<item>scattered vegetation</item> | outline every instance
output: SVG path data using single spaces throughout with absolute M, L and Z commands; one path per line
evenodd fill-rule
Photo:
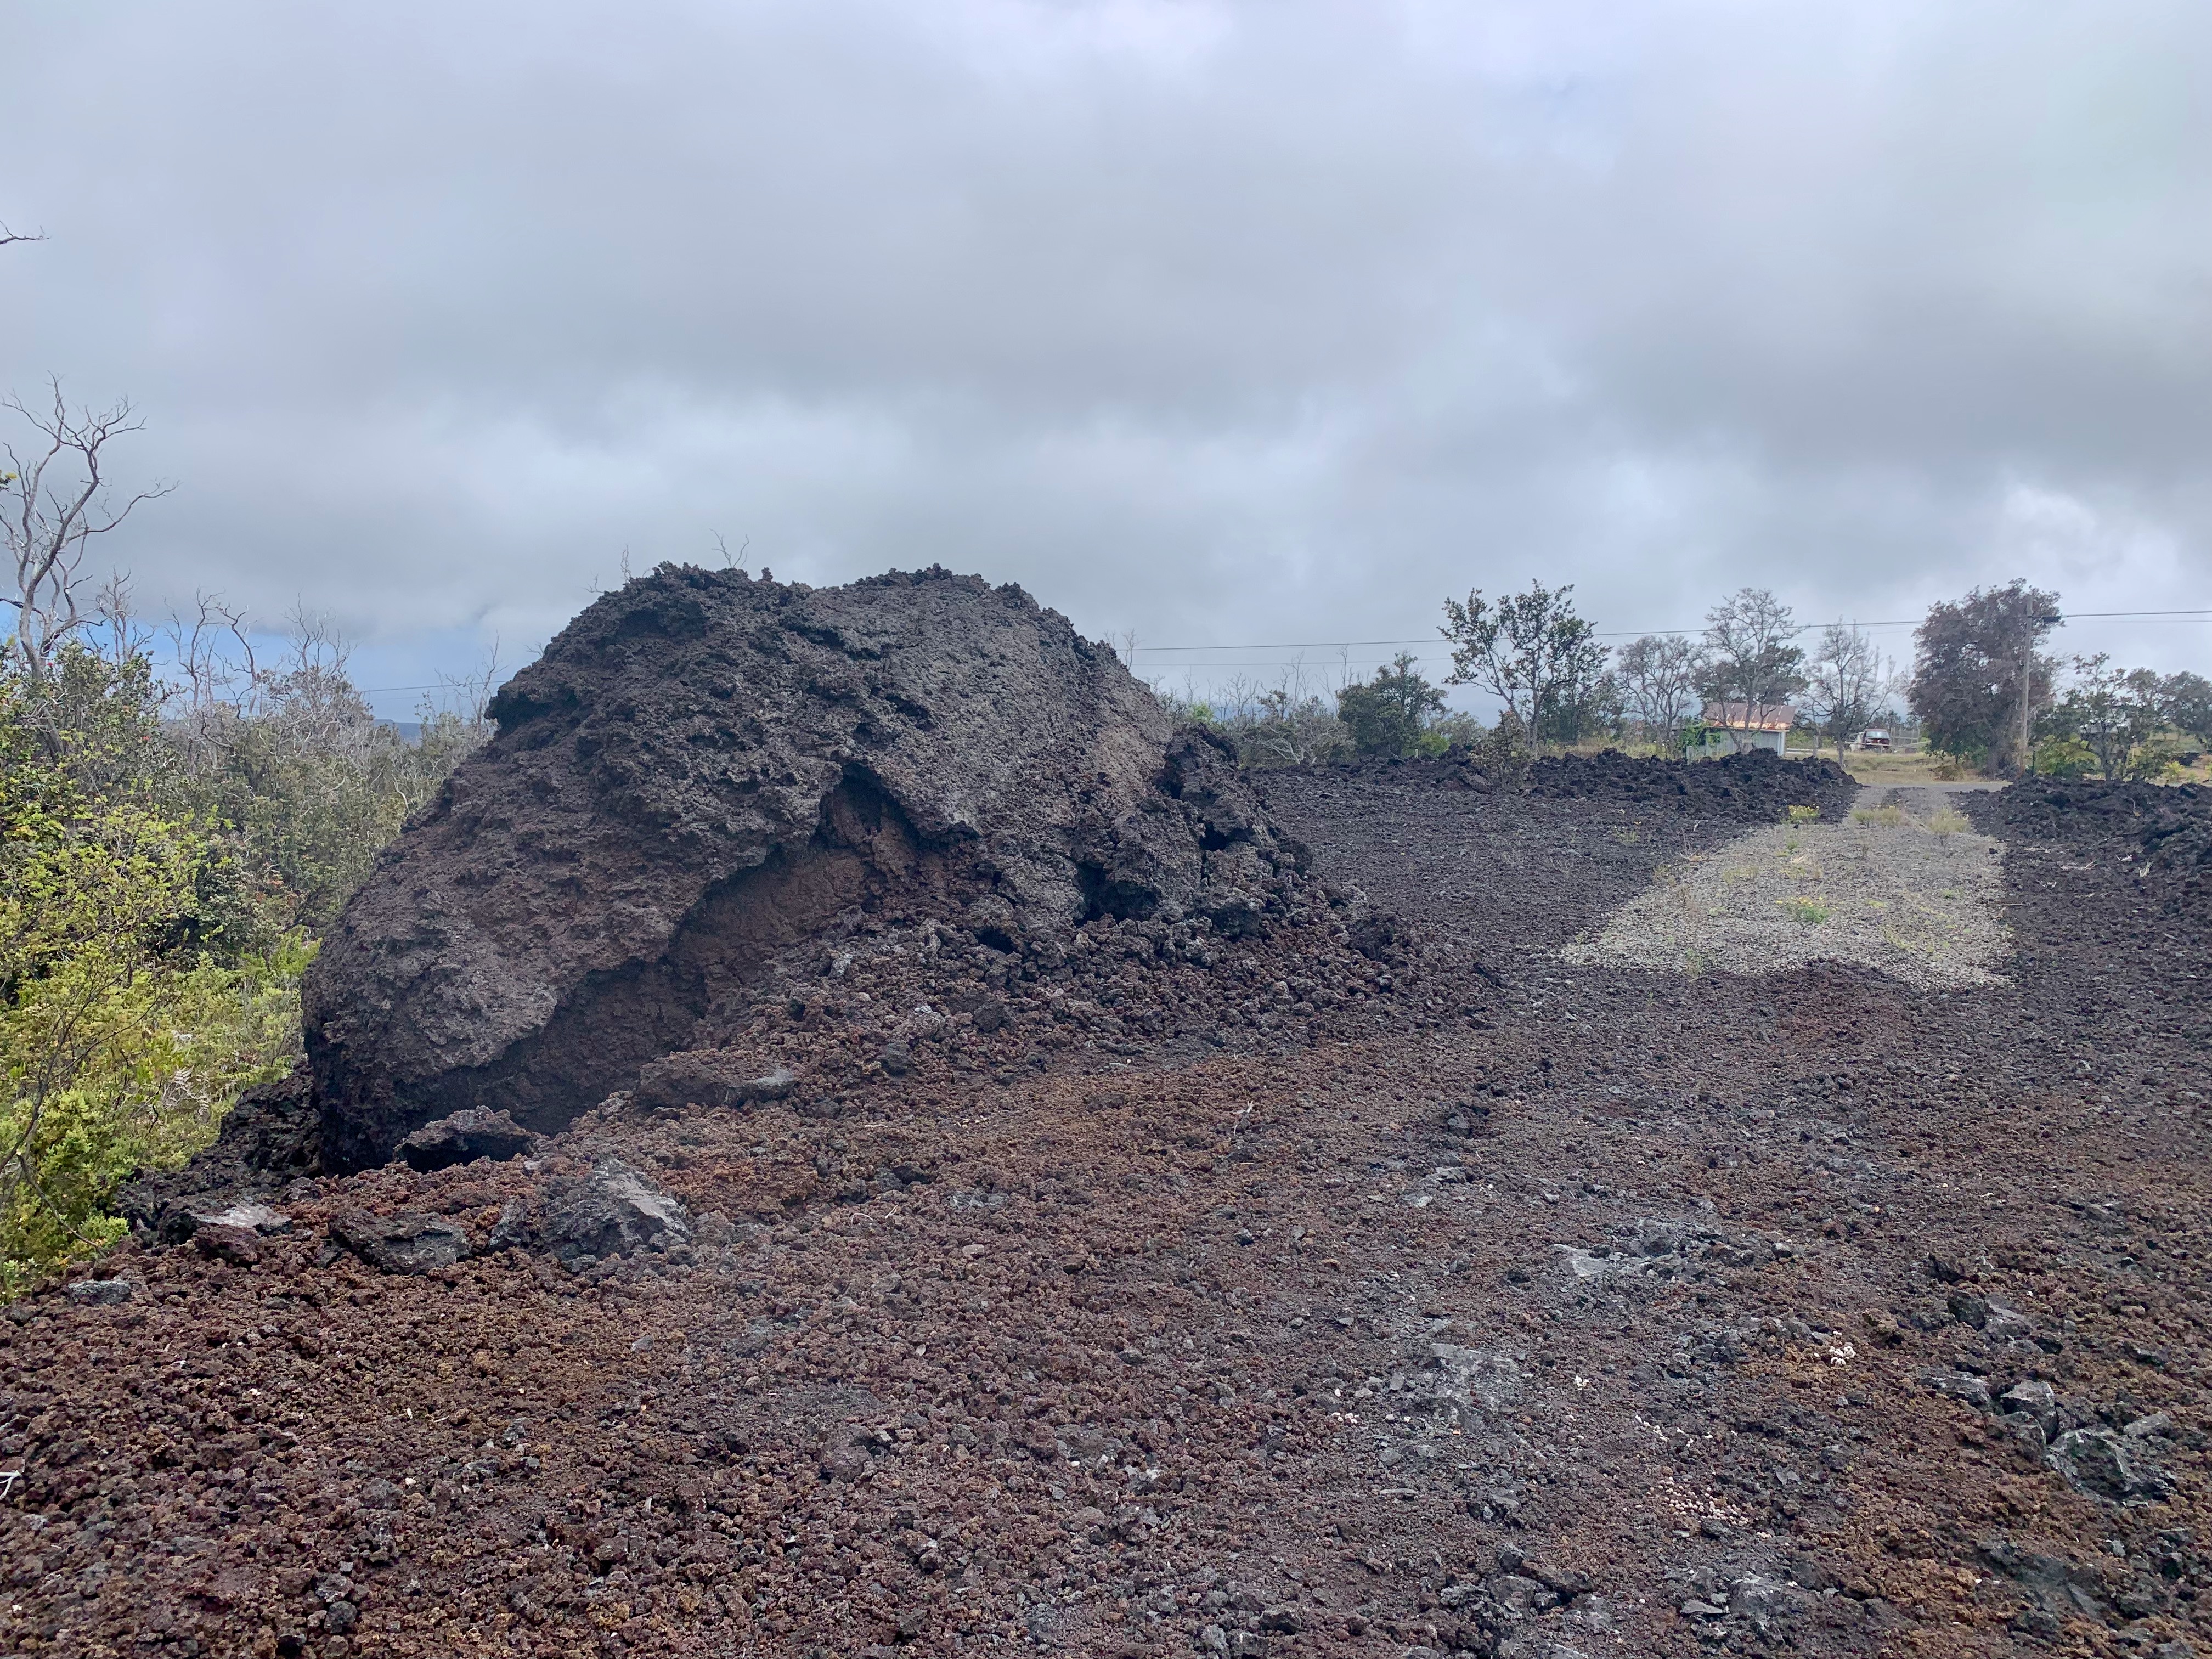
M 2063 695 L 2037 720 L 2033 769 L 2057 776 L 2080 777 L 2093 770 L 2105 779 L 2169 781 L 2179 778 L 2184 767 L 2212 744 L 2212 682 L 2188 672 L 2161 677 L 2146 670 L 2122 671 L 2113 666 L 2106 653 L 2071 658 L 2072 679 Z
M 1232 743 L 1243 766 L 1263 768 L 1316 763 L 1345 758 L 1352 752 L 1350 734 L 1328 700 L 1307 684 L 1303 670 L 1293 669 L 1274 687 L 1263 688 L 1243 678 L 1234 679 L 1204 699 L 1192 689 L 1179 696 L 1156 684 L 1153 689 L 1171 718 L 1210 728 Z
M 1925 943 L 1917 943 L 1907 938 L 1900 929 L 1893 926 L 1885 926 L 1881 930 L 1881 937 L 1891 949 L 1903 955 L 1915 957 L 1927 957 L 1932 955 L 1932 948 Z
M 1455 746 L 1486 753 L 1498 740 L 1497 734 L 1465 714 L 1449 710 L 1441 690 L 1419 673 L 1415 658 L 1403 653 L 1365 681 L 1350 680 L 1332 694 L 1316 689 L 1302 666 L 1293 667 L 1273 686 L 1261 686 L 1243 678 L 1234 679 L 1202 699 L 1193 687 L 1180 695 L 1156 684 L 1152 690 L 1172 717 L 1212 729 L 1232 743 L 1243 766 L 1266 768 L 1317 763 L 1359 757 L 1403 757 L 1442 756 Z
M 1510 768 L 1548 750 L 1597 745 L 1696 754 L 1718 736 L 1736 748 L 1778 715 L 1816 756 L 1830 742 L 1840 757 L 1866 732 L 1904 724 L 1893 700 L 1901 693 L 1920 727 L 1927 757 L 1853 756 L 1863 765 L 1889 758 L 1952 781 L 1984 771 L 2012 774 L 2024 763 L 2049 775 L 2175 780 L 2212 744 L 2212 682 L 2201 674 L 2118 671 L 2103 656 L 2075 658 L 2062 696 L 2059 664 L 2042 646 L 2060 620 L 2057 596 L 2018 581 L 1933 606 L 1916 634 L 1917 658 L 1909 680 L 1899 675 L 1863 631 L 1842 623 L 1808 627 L 1770 591 L 1745 587 L 1711 609 L 1702 636 L 1647 635 L 1609 653 L 1574 606 L 1571 584 L 1488 599 L 1479 590 L 1444 602 L 1443 629 L 1454 665 L 1442 687 L 1426 681 L 1410 653 L 1327 695 L 1309 687 L 1300 669 L 1267 690 L 1235 683 L 1218 699 L 1164 697 L 1176 714 L 1206 721 L 1231 737 L 1248 765 L 1297 764 L 1348 757 L 1437 755 L 1458 744 L 1480 750 L 1487 763 Z M 1448 710 L 1444 686 L 1474 685 L 1499 708 L 1494 727 Z
M 1807 896 L 1796 896 L 1778 901 L 1794 921 L 1807 926 L 1817 926 L 1828 921 L 1832 912 L 1832 908 L 1814 898 Z
M 483 712 L 496 674 L 495 658 L 472 678 L 447 682 L 445 700 L 420 707 L 415 738 L 376 717 L 351 681 L 344 644 L 313 617 L 295 617 L 288 647 L 276 662 L 261 662 L 240 618 L 204 603 L 191 624 L 170 629 L 176 680 L 166 690 L 163 727 L 191 799 L 235 832 L 292 911 L 291 921 L 316 933 L 326 928 L 410 813 L 428 802 L 453 766 L 489 735 Z
M 487 730 L 480 711 L 490 671 L 445 708 L 425 708 L 421 743 L 377 720 L 348 677 L 344 649 L 326 629 L 302 620 L 276 662 L 259 661 L 241 618 L 210 602 L 170 628 L 167 653 L 133 620 L 119 580 L 91 594 L 83 576 L 87 549 L 159 489 L 114 501 L 104 485 L 108 447 L 137 428 L 126 406 L 99 415 L 71 411 L 56 388 L 50 407 L 9 404 L 35 438 L 0 461 L 13 623 L 0 648 L 0 1296 L 12 1296 L 46 1270 L 98 1250 L 121 1230 L 109 1209 L 116 1187 L 136 1171 L 175 1165 L 206 1144 L 240 1090 L 288 1072 L 299 1054 L 299 984 L 316 944 L 380 848 Z
M 0 678 L 0 1066 L 8 1091 L 0 1146 L 0 1292 L 13 1294 L 40 1265 L 100 1247 L 118 1230 L 102 1207 L 113 1186 L 143 1163 L 186 1155 L 238 1088 L 288 1068 L 297 1038 L 296 979 L 310 952 L 301 939 L 274 931 L 210 820 L 179 806 L 143 759 L 155 752 L 143 722 L 143 675 L 100 672 L 82 647 L 66 645 L 58 680 L 73 688 L 105 678 L 113 696 L 92 704 L 101 719 L 79 723 L 61 717 L 56 684 L 12 662 Z
M 121 1229 L 107 1211 L 115 1188 L 137 1170 L 174 1166 L 206 1144 L 240 1090 L 283 1075 L 299 1054 L 299 981 L 325 929 L 381 847 L 484 730 L 478 706 L 425 713 L 426 743 L 411 744 L 375 718 L 347 678 L 343 653 L 322 629 L 302 629 L 282 663 L 267 668 L 182 652 L 180 678 L 165 683 L 126 617 L 107 613 L 97 649 L 88 629 L 70 629 L 48 656 L 15 647 L 0 672 L 0 1067 L 8 1090 L 0 1110 L 0 1293 L 11 1294 L 47 1267 L 99 1249 Z

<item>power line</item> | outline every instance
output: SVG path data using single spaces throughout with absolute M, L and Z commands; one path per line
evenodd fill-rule
M 2062 615 L 2061 621 L 2081 619 L 2147 618 L 2181 618 L 2212 616 L 2212 610 L 2192 610 L 2127 611 L 2096 613 L 2081 612 Z
M 1181 653 L 1212 651 L 1336 649 L 1436 646 L 1438 638 L 1433 635 L 1415 639 L 1208 645 L 1146 646 L 1140 642 L 1133 648 L 1140 653 Z M 2187 610 L 2068 613 L 2062 620 L 2075 620 L 2212 617 L 2212 607 Z M 1690 634 L 1703 630 L 1693 628 L 1592 630 L 1593 638 L 1635 638 L 1649 634 Z M 1835 624 L 1869 629 L 1920 626 L 1925 617 L 1859 623 L 1838 617 Z M 1791 632 L 1801 633 L 1831 625 L 1826 623 L 1810 623 L 1796 626 Z
M 1437 647 L 1439 639 L 1430 636 L 1417 639 L 1159 646 L 1134 645 L 1130 651 L 1149 657 L 1163 654 L 1263 650 L 1343 650 L 1363 648 Z M 2068 613 L 2063 621 L 2166 618 L 2212 617 L 2212 607 L 2184 610 Z M 1593 638 L 1636 638 L 1648 634 L 1690 633 L 1700 630 L 1682 628 L 1668 629 L 1593 630 Z M 1248 668 L 1298 666 L 1295 662 L 1249 662 L 1224 665 L 1152 662 L 1153 668 L 1221 666 Z M 1917 627 L 1924 618 L 1851 623 L 1839 618 L 1836 623 L 1865 629 Z M 359 689 L 363 696 L 447 689 L 443 683 L 428 684 Z M 1831 624 L 1813 622 L 1795 628 L 1793 633 L 1802 633 Z

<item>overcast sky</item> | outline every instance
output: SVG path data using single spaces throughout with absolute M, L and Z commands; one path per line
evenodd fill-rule
M 1606 629 L 1692 625 L 1726 589 L 1771 585 L 1811 617 L 1905 618 L 1972 586 L 2026 574 L 2082 611 L 2212 606 L 2212 8 L 2199 0 L 1431 3 L 1072 0 L 330 6 L 0 3 L 0 220 L 48 240 L 0 250 L 0 381 L 33 395 L 50 373 L 78 400 L 134 399 L 148 423 L 116 457 L 125 480 L 178 483 L 109 544 L 152 610 L 209 588 L 269 618 L 302 601 L 358 638 L 370 684 L 465 665 L 489 637 L 525 658 L 629 559 L 715 562 L 718 532 L 751 568 L 823 584 L 932 562 L 1023 584 L 1094 637 L 1133 630 L 1141 671 L 1181 678 L 1193 645 L 1431 637 L 1443 594 L 1565 580 Z M 2164 666 L 2212 667 L 2212 623 L 2073 624 L 2064 641 Z

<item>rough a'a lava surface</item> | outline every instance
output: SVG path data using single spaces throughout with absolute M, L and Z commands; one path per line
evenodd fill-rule
M 934 913 L 1010 950 L 1023 936 L 1066 934 L 1087 919 L 1207 919 L 1231 936 L 1264 915 L 1283 855 L 1218 747 L 1171 724 L 1115 656 L 1017 589 L 933 570 L 819 591 L 728 573 L 665 567 L 592 605 L 492 702 L 498 732 L 385 858 L 325 946 L 307 987 L 308 1042 L 328 1164 L 380 1163 L 406 1132 L 459 1109 L 506 1109 L 527 1127 L 556 1129 L 670 1052 L 710 1043 L 842 916 Z
M 1115 1659 L 1689 1659 L 1700 1655 L 2186 1657 L 2212 1645 L 2212 1184 L 2203 1073 L 2212 1043 L 2212 793 L 2069 785 L 1904 800 L 1893 836 L 1931 835 L 1941 804 L 1994 843 L 2008 951 L 2001 979 L 1950 989 L 1834 960 L 1737 972 L 1572 958 L 1571 945 L 1796 806 L 1832 824 L 1865 805 L 1836 769 L 1747 756 L 1698 766 L 1577 758 L 1493 779 L 1468 759 L 1267 774 L 1245 829 L 1185 817 L 1204 756 L 1169 734 L 1140 801 L 1198 848 L 1181 889 L 1048 833 L 1087 921 L 1010 897 L 951 842 L 835 915 L 563 1130 L 528 1140 L 491 1100 L 438 1121 L 380 1169 L 295 1174 L 277 1095 L 235 1110 L 187 1206 L 155 1203 L 129 1243 L 0 1316 L 0 1650 L 64 1659 L 246 1654 L 335 1659 L 1057 1654 Z M 718 1088 L 738 1060 L 783 1080 L 752 1093 Z

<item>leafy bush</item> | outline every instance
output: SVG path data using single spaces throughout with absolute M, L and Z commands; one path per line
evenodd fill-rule
M 280 935 L 238 951 L 208 921 L 206 893 L 233 865 L 220 834 L 206 816 L 173 810 L 163 799 L 174 784 L 143 738 L 143 678 L 133 671 L 115 673 L 106 692 L 58 709 L 52 681 L 0 675 L 0 1293 L 11 1294 L 42 1269 L 99 1249 L 121 1230 L 105 1211 L 115 1187 L 137 1170 L 179 1163 L 210 1139 L 220 1115 L 240 1089 L 287 1072 L 298 1047 L 298 978 L 313 949 L 300 934 Z M 79 693 L 99 677 L 75 661 Z M 264 919 L 243 904 L 248 932 L 264 932 Z
M 1419 752 L 1429 722 L 1444 711 L 1444 696 L 1419 673 L 1411 654 L 1401 653 L 1390 665 L 1378 670 L 1370 681 L 1346 685 L 1337 695 L 1338 715 L 1348 732 L 1355 752 L 1367 756 L 1407 757 Z M 1440 755 L 1449 740 L 1439 739 L 1428 752 Z
M 1434 742 L 1438 745 L 1436 752 L 1442 753 L 1455 747 L 1472 750 L 1478 750 L 1493 736 L 1492 728 L 1486 726 L 1475 716 L 1462 711 L 1449 710 L 1431 720 L 1424 734 L 1424 743 Z
M 464 709 L 422 708 L 420 739 L 410 744 L 389 723 L 379 720 L 348 676 L 345 649 L 310 623 L 297 624 L 290 651 L 278 665 L 219 663 L 204 649 L 180 649 L 188 674 L 169 728 L 185 797 L 242 836 L 248 861 L 265 875 L 291 908 L 293 920 L 315 932 L 327 928 L 410 812 L 427 802 L 454 765 L 489 735 L 482 711 L 483 685 L 472 684 Z
M 411 744 L 376 718 L 346 676 L 343 653 L 307 629 L 282 666 L 223 672 L 187 637 L 182 687 L 163 687 L 120 629 L 112 655 L 72 639 L 46 659 L 0 670 L 0 1297 L 12 1295 L 41 1273 L 95 1251 L 121 1231 L 108 1209 L 116 1187 L 137 1171 L 176 1166 L 210 1142 L 239 1091 L 289 1072 L 299 1055 L 299 981 L 316 945 L 383 847 L 462 757 L 489 734 L 479 696 L 461 711 L 425 709 L 422 741 Z
M 2084 777 L 2096 769 L 2097 758 L 2094 750 L 2077 736 L 2062 734 L 2044 738 L 2033 750 L 2032 770 L 2038 775 L 2069 780 Z
M 2172 782 L 2179 781 L 2185 774 L 2181 757 L 2192 748 L 2179 738 L 2162 732 L 2146 739 L 2130 751 L 2122 773 L 2128 780 L 2154 782 Z

